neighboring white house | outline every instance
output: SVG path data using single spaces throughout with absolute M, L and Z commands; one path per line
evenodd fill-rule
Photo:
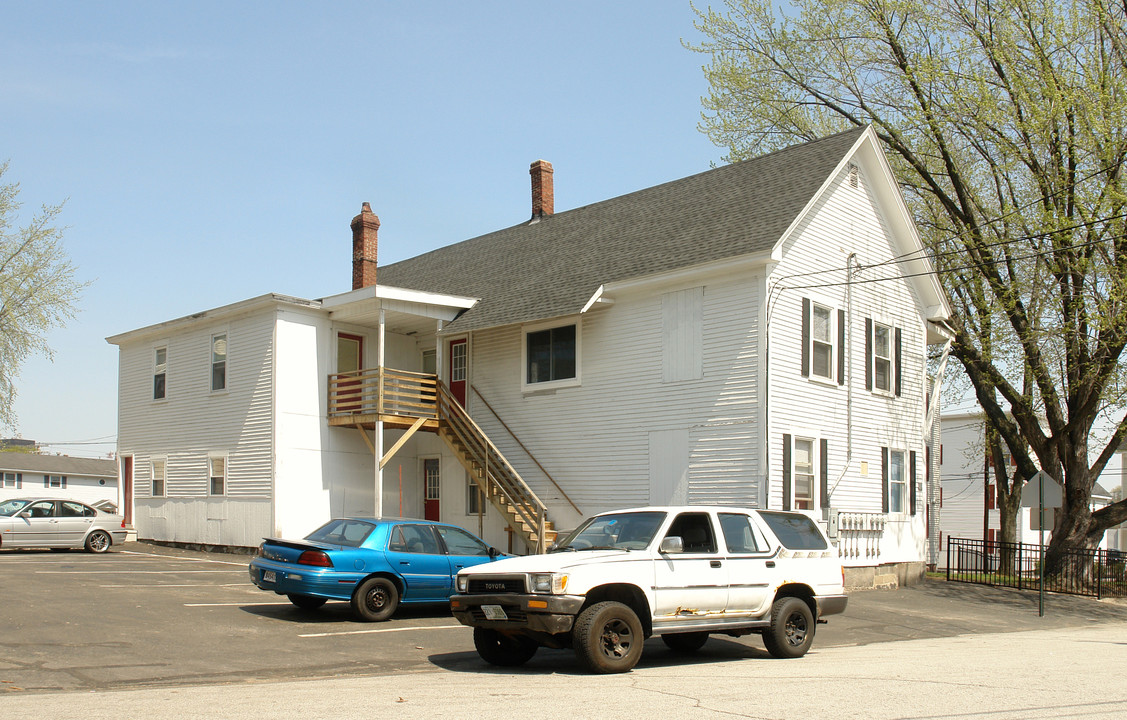
M 984 438 L 984 418 L 981 412 L 941 414 L 940 474 L 942 482 L 940 512 L 940 566 L 946 567 L 947 540 L 951 537 L 992 540 L 1000 540 L 1000 519 L 994 470 L 986 452 Z M 1019 510 L 1017 542 L 1037 544 L 1041 539 L 1036 509 L 1023 507 Z M 1098 481 L 1093 488 L 1092 510 L 1104 507 L 1112 501 L 1112 494 Z M 1116 547 L 1118 531 L 1112 530 L 1106 536 L 1100 547 Z M 1016 472 L 1016 466 L 1006 452 L 1010 475 Z M 1052 530 L 1051 524 L 1046 523 L 1046 543 Z
M 88 503 L 93 503 L 102 500 L 118 503 L 118 463 L 114 460 L 80 458 L 57 455 L 45 455 L 21 452 L 0 452 L 0 500 L 22 497 L 45 497 L 73 499 Z
M 353 222 L 353 291 L 314 300 L 268 295 L 110 337 L 120 349 L 119 436 L 124 499 L 141 539 L 251 547 L 269 535 L 300 536 L 334 515 L 422 516 L 461 524 L 502 548 L 528 552 L 590 513 L 637 504 L 716 503 L 802 510 L 828 527 L 857 577 L 896 571 L 903 581 L 918 576 L 929 557 L 930 432 L 938 402 L 926 373 L 927 345 L 947 342 L 948 307 L 873 130 L 858 129 L 573 210 L 554 214 L 551 165 L 532 163 L 532 220 L 381 268 L 376 265 L 378 219 L 366 204 Z

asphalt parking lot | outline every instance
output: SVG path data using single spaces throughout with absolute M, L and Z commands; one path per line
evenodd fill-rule
M 444 606 L 401 612 L 389 622 L 372 624 L 354 621 L 346 603 L 330 603 L 318 611 L 299 611 L 284 598 L 256 589 L 247 577 L 248 556 L 193 552 L 129 542 L 104 555 L 42 551 L 0 551 L 1 618 L 0 695 L 217 685 L 293 680 L 451 672 L 472 677 L 499 673 L 476 657 L 469 629 L 456 624 Z M 933 581 L 907 589 L 852 593 L 846 613 L 819 627 L 811 656 L 821 649 L 978 634 L 1096 626 L 1127 621 L 1127 606 L 1081 598 L 1049 595 L 1046 618 L 1037 617 L 1037 594 Z M 694 663 L 771 662 L 758 636 L 737 639 L 714 637 L 694 659 L 671 654 L 657 638 L 650 640 L 637 672 L 658 671 Z M 570 652 L 543 650 L 520 673 L 526 675 L 582 675 Z

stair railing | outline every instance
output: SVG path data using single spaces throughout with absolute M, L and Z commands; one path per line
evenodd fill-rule
M 451 393 L 445 384 L 439 381 L 437 403 L 439 420 L 460 443 L 468 456 L 481 470 L 488 482 L 501 493 L 517 515 L 536 535 L 537 553 L 545 552 L 547 507 L 537 496 Z

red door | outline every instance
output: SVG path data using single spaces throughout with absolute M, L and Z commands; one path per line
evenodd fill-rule
M 121 501 L 122 505 L 121 510 L 127 525 L 132 526 L 133 504 L 133 456 L 124 456 L 122 460 L 122 497 Z
M 440 466 L 438 458 L 426 458 L 423 462 L 424 486 L 424 519 L 431 521 L 440 521 Z
M 468 363 L 467 344 L 465 339 L 450 342 L 449 364 L 450 370 L 450 390 L 453 395 L 464 408 L 466 404 L 467 369 Z

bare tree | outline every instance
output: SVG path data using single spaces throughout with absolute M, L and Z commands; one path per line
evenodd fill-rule
M 1047 567 L 1055 567 L 1064 548 L 1093 547 L 1107 529 L 1127 519 L 1127 501 L 1090 511 L 1092 485 L 1127 434 L 1123 358 L 1127 334 L 1127 250 L 1124 164 L 1127 144 L 1127 0 L 795 0 L 790 8 L 774 9 L 771 0 L 727 0 L 727 12 L 697 9 L 697 26 L 707 39 L 689 48 L 709 56 L 702 128 L 734 161 L 851 126 L 871 125 L 883 141 L 953 305 L 954 355 L 960 362 L 994 433 L 1010 450 L 1018 469 L 1012 478 L 1000 466 L 1001 444 L 992 443 L 1001 506 L 1011 517 L 1003 526 L 1003 539 L 1013 540 L 1020 488 L 1039 466 L 1064 484 L 1066 497 L 1052 537 Z M 1097 432 L 1103 420 L 1113 429 L 1102 439 Z
M 84 285 L 75 280 L 75 270 L 62 245 L 63 230 L 54 224 L 63 205 L 46 206 L 24 227 L 17 228 L 19 184 L 2 182 L 9 165 L 0 164 L 0 427 L 15 425 L 13 406 L 17 392 L 16 383 L 22 363 L 34 353 L 52 354 L 45 338 L 48 331 L 74 317 L 77 299 Z

